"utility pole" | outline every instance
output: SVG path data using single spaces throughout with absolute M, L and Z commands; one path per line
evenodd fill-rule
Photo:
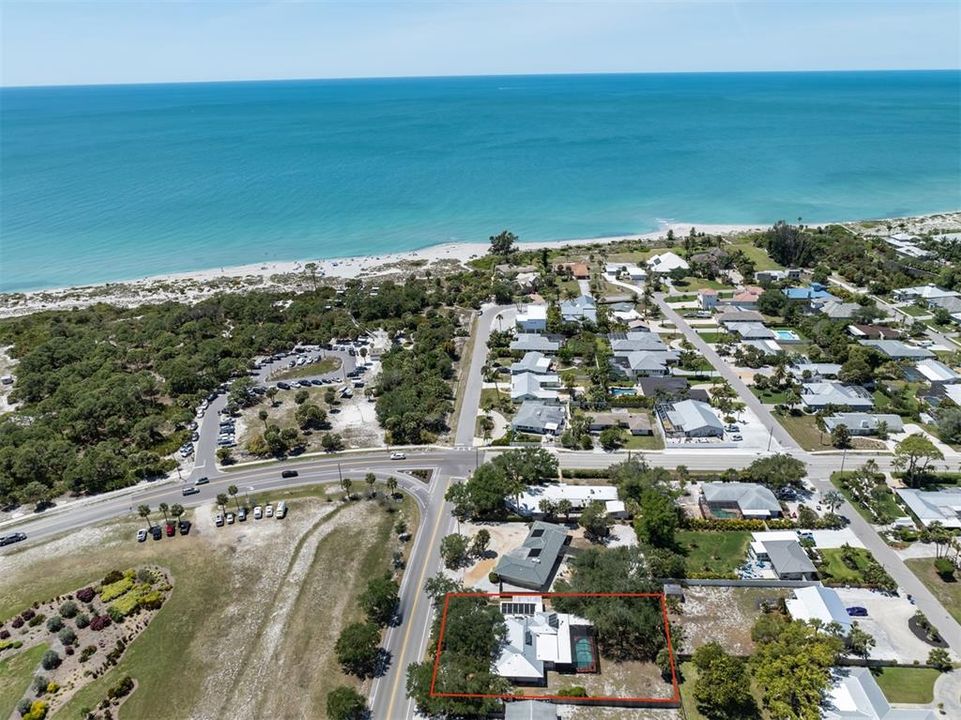
M 772 424 L 769 429 L 769 441 L 767 447 L 767 452 L 770 452 L 771 446 L 773 439 L 773 424 Z
M 339 462 L 338 461 L 337 465 L 339 477 L 340 481 L 343 482 L 343 478 L 341 468 L 341 463 Z
M 844 448 L 843 451 L 842 456 L 842 460 L 841 464 L 840 471 L 842 474 L 844 472 L 844 468 L 846 457 L 847 448 Z

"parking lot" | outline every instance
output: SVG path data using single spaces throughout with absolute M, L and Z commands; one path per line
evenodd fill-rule
M 867 617 L 856 617 L 859 627 L 874 637 L 876 645 L 871 652 L 870 658 L 896 661 L 902 663 L 925 662 L 932 647 L 916 637 L 908 627 L 908 621 L 918 608 L 906 598 L 898 596 L 889 596 L 879 592 L 861 588 L 834 588 L 845 607 L 864 607 L 868 613 Z

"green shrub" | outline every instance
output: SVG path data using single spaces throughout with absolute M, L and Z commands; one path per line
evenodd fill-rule
M 63 627 L 58 634 L 58 638 L 65 647 L 73 645 L 76 641 L 77 637 L 75 632 L 71 629 L 67 627 Z
M 134 683 L 130 676 L 125 676 L 117 685 L 108 690 L 108 697 L 112 699 L 124 697 L 134 689 Z
M 581 686 L 572 686 L 558 690 L 557 695 L 563 697 L 587 697 L 587 692 L 585 688 Z
M 48 619 L 46 623 L 47 629 L 52 632 L 56 632 L 63 628 L 63 623 L 62 619 L 58 616 L 53 616 Z
M 41 624 L 46 620 L 46 616 L 43 614 L 39 614 L 34 616 L 29 620 L 28 625 L 30 628 L 35 627 Z
M 77 603 L 69 600 L 60 605 L 59 614 L 64 618 L 72 618 L 76 616 L 78 611 Z
M 115 583 L 123 579 L 124 575 L 121 571 L 117 570 L 112 570 L 105 575 L 101 582 L 101 586 L 107 586 Z
M 43 654 L 41 661 L 41 666 L 46 670 L 52 670 L 58 667 L 62 661 L 58 653 L 52 650 L 48 650 Z
M 935 559 L 934 566 L 937 573 L 944 579 L 949 580 L 953 578 L 956 569 L 953 563 L 948 559 L 944 557 Z
M 78 629 L 82 629 L 87 627 L 89 625 L 90 621 L 89 617 L 84 613 L 78 613 L 75 619 L 75 624 Z
M 134 583 L 132 578 L 123 576 L 114 583 L 107 584 L 101 589 L 100 598 L 102 602 L 109 602 L 125 594 L 133 587 Z

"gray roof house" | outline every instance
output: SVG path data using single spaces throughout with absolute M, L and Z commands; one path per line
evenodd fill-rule
M 884 423 L 888 432 L 893 433 L 900 433 L 904 430 L 903 422 L 900 416 L 893 414 L 846 413 L 837 413 L 824 419 L 824 423 L 828 432 L 833 431 L 835 427 L 842 425 L 846 427 L 850 435 L 860 436 L 877 434 L 880 423 Z
M 513 429 L 518 432 L 537 434 L 558 434 L 562 431 L 566 421 L 566 413 L 564 407 L 560 405 L 547 403 L 540 401 L 525 401 L 519 407 L 511 423 Z
M 532 373 L 541 374 L 545 374 L 549 372 L 551 364 L 551 360 L 542 353 L 537 351 L 531 351 L 526 353 L 521 360 L 512 364 L 510 368 L 511 374 Z
M 961 382 L 961 376 L 947 365 L 937 360 L 931 359 L 925 359 L 916 363 L 914 368 L 910 370 L 910 375 L 923 380 L 933 385 L 944 384 L 951 384 Z
M 849 319 L 855 317 L 855 313 L 862 307 L 857 303 L 850 303 L 830 301 L 823 304 L 820 308 L 820 312 L 831 319 Z
M 689 437 L 723 437 L 723 424 L 710 406 L 706 403 L 694 400 L 675 401 L 665 413 L 675 432 L 680 432 Z
M 921 708 L 892 707 L 868 667 L 845 667 L 836 668 L 831 687 L 827 690 L 822 705 L 821 720 L 937 720 L 936 710 Z
M 623 353 L 611 359 L 611 365 L 615 370 L 632 379 L 650 376 L 665 376 L 669 374 L 668 364 L 677 361 L 679 355 L 672 351 L 632 351 L 634 352 Z
M 701 489 L 704 499 L 710 510 L 737 510 L 743 518 L 753 519 L 779 517 L 782 513 L 781 505 L 770 489 L 761 485 L 753 483 L 731 482 L 709 482 L 701 485 Z
M 547 353 L 554 353 L 558 352 L 561 346 L 561 341 L 551 336 L 533 333 L 519 333 L 516 338 L 510 344 L 510 350 L 523 352 L 536 351 Z
M 514 701 L 505 703 L 504 714 L 504 720 L 557 720 L 558 716 L 556 706 L 550 703 L 542 701 L 525 700 L 523 701 Z
M 760 313 L 753 311 L 728 311 L 716 315 L 715 319 L 718 324 L 727 325 L 728 323 L 749 322 L 763 322 L 764 318 Z
M 588 321 L 595 324 L 597 320 L 597 307 L 595 299 L 588 295 L 583 295 L 573 300 L 562 301 L 559 306 L 561 317 L 566 322 L 583 322 Z
M 769 561 L 780 580 L 809 580 L 816 579 L 817 575 L 816 568 L 801 545 L 797 540 L 765 540 L 755 544 L 752 550 L 759 559 Z M 759 543 L 764 549 L 759 551 L 756 547 Z
M 935 357 L 935 353 L 925 348 L 909 345 L 899 340 L 861 340 L 860 344 L 865 346 L 874 348 L 884 355 L 891 359 L 912 359 L 916 360 Z
M 853 410 L 870 410 L 875 405 L 872 396 L 863 388 L 859 386 L 845 385 L 833 382 L 803 383 L 801 394 L 801 403 L 809 409 L 816 410 L 830 406 L 851 408 Z
M 760 322 L 727 322 L 723 324 L 729 331 L 740 336 L 742 340 L 756 340 L 773 339 L 776 337 L 775 333 Z
M 788 367 L 788 371 L 794 378 L 803 379 L 806 371 L 811 379 L 836 378 L 841 368 L 841 364 L 831 363 L 823 363 L 801 362 Z
M 640 351 L 666 351 L 667 347 L 657 333 L 649 332 L 629 332 L 625 333 L 610 333 L 608 336 L 613 354 L 616 355 Z
M 548 588 L 562 556 L 563 550 L 569 539 L 567 531 L 561 526 L 536 520 L 532 525 L 528 534 L 522 545 L 502 555 L 494 571 L 504 583 L 539 591 Z
M 935 491 L 926 491 L 914 489 L 896 489 L 896 494 L 925 527 L 937 521 L 947 528 L 961 528 L 961 489 L 947 489 Z

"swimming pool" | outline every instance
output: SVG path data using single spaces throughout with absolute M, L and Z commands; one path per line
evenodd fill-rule
M 615 396 L 631 396 L 636 395 L 636 388 L 618 387 L 614 387 L 610 389 L 610 393 Z
M 792 330 L 788 329 L 775 329 L 773 332 L 778 340 L 793 342 L 800 342 L 800 336 Z

